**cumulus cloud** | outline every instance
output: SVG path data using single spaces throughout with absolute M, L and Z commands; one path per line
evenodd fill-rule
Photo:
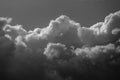
M 56 43 L 49 43 L 46 48 L 44 53 L 49 59 L 56 58 L 61 54 L 65 54 L 62 52 L 65 51 L 66 48 L 65 45 L 58 43 L 54 44 Z
M 116 55 L 120 55 L 119 53 L 120 53 L 118 48 L 120 47 L 120 46 L 117 46 L 117 47 L 113 44 L 107 44 L 109 45 L 101 46 L 89 47 L 81 48 L 77 48 L 75 51 L 76 55 L 78 55 L 79 57 L 79 55 L 83 57 L 83 58 L 87 58 L 95 61 L 94 62 L 98 61 L 97 60 L 101 61 L 99 60 L 104 61 L 105 59 L 109 59 L 107 58 L 111 59 Z
M 63 15 L 59 17 L 55 20 L 52 20 L 49 25 L 48 27 L 41 29 L 37 28 L 39 29 L 39 33 L 35 32 L 37 30 L 33 30 L 35 31 L 31 34 L 31 33 L 26 36 L 26 40 L 31 43 L 31 41 L 37 41 L 39 45 L 40 44 L 42 43 L 40 42 L 44 43 L 42 46 L 44 46 L 44 44 L 45 44 L 46 47 L 47 43 L 52 42 L 57 42 L 65 44 L 65 45 L 75 43 L 75 42 L 78 43 L 78 42 L 80 43 L 78 38 L 77 36 L 77 32 L 76 34 L 77 29 L 79 26 L 79 24 L 74 22 L 75 21 L 70 20 L 67 16 Z M 72 41 L 67 41 L 70 39 Z M 74 41 L 73 39 L 74 36 Z M 66 40 L 65 38 L 66 36 Z
M 100 22 L 88 28 L 84 27 L 81 27 L 81 25 L 72 20 L 68 17 L 64 15 L 61 16 L 54 20 L 51 20 L 50 24 L 47 27 L 43 28 L 37 28 L 33 30 L 27 31 L 20 25 L 13 26 L 9 25 L 8 25 L 4 27 L 4 31 L 8 34 L 11 35 L 14 40 L 16 40 L 16 43 L 19 44 L 19 43 L 27 46 L 31 48 L 32 49 L 36 49 L 45 48 L 47 44 L 47 43 L 52 42 L 65 44 L 67 46 L 73 46 L 77 48 L 78 47 L 85 46 L 85 45 L 89 46 L 102 45 L 111 43 L 115 41 L 119 38 L 119 23 L 120 15 L 119 17 L 120 11 L 116 12 L 107 16 L 104 21 L 105 22 Z M 34 44 L 40 45 L 36 47 Z
M 30 30 L 28 31 L 24 29 L 22 25 L 16 25 L 14 26 L 10 25 L 11 18 L 0 18 L 0 60 L 2 67 L 1 68 L 9 73 L 17 79 L 19 78 L 15 77 L 19 75 L 20 79 L 34 79 L 40 78 L 44 80 L 47 79 L 56 79 L 52 77 L 55 77 L 61 80 L 74 80 L 87 79 L 91 78 L 92 75 L 92 79 L 98 79 L 93 77 L 95 74 L 98 78 L 106 76 L 108 76 L 104 79 L 107 79 L 109 74 L 108 73 L 110 73 L 110 75 L 115 72 L 116 68 L 119 72 L 120 54 L 120 27 L 119 29 L 120 21 L 120 11 L 111 14 L 106 17 L 105 16 L 104 22 L 99 22 L 87 28 L 88 27 L 83 27 L 78 23 L 72 20 L 68 17 L 64 15 L 62 15 L 54 20 L 51 20 L 48 26 L 43 28 L 35 28 L 34 30 Z M 10 64 L 9 65 L 7 69 L 3 67 L 5 67 L 8 62 Z M 30 77 L 28 78 L 28 76 L 32 76 Z
M 120 19 L 120 11 L 118 11 L 114 13 L 109 15 L 105 18 L 104 22 L 100 22 L 88 28 L 84 27 L 80 28 L 78 32 L 78 36 L 79 35 L 82 42 L 87 45 L 92 46 L 98 45 L 102 45 L 114 42 L 118 39 L 119 39 L 120 35 L 119 37 L 119 27 L 120 23 L 119 25 Z
M 12 36 L 12 39 L 16 41 L 16 43 L 21 45 L 21 44 L 30 48 L 34 50 L 35 51 L 39 49 L 42 49 L 46 47 L 47 43 L 52 42 L 56 42 L 63 43 L 63 44 L 71 46 L 74 45 L 80 46 L 81 44 L 77 35 L 77 30 L 79 26 L 80 28 L 80 24 L 73 21 L 69 19 L 70 18 L 64 15 L 63 15 L 59 17 L 55 20 L 52 20 L 49 25 L 48 27 L 42 28 L 37 28 L 32 31 L 33 30 L 27 31 L 23 28 L 21 27 L 23 26 L 19 25 L 14 26 L 8 25 L 4 27 L 4 31 L 11 36 Z M 38 45 L 40 46 L 37 46 Z

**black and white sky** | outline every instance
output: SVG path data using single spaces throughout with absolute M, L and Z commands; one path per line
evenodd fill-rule
M 119 0 L 0 0 L 0 16 L 8 17 L 12 17 L 14 19 L 12 23 L 15 24 L 20 24 L 24 25 L 24 28 L 29 29 L 34 29 L 33 26 L 36 27 L 46 27 L 50 21 L 50 20 L 54 19 L 59 16 L 61 15 L 65 15 L 69 16 L 74 20 L 80 23 L 84 26 L 90 26 L 96 23 L 97 22 L 103 21 L 104 17 L 108 15 L 110 13 L 120 10 Z
M 120 79 L 120 75 L 119 77 L 120 71 L 120 9 L 119 0 L 0 0 L 0 80 L 111 80 L 109 79 L 115 80 Z

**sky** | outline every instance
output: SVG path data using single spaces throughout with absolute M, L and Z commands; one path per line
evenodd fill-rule
M 107 80 L 111 79 L 113 80 L 120 79 L 119 75 L 120 73 L 120 10 L 119 1 L 115 0 L 58 0 L 4 0 L 0 0 L 0 40 L 0 80 L 58 80 Z
M 104 17 L 108 15 L 110 13 L 120 10 L 119 0 L 0 0 L 0 16 L 3 17 L 9 17 L 13 18 L 12 24 L 19 24 L 23 25 L 25 29 L 29 30 L 30 29 L 34 29 L 36 27 L 46 27 L 50 21 L 51 20 L 56 18 L 61 15 L 66 15 L 71 17 L 69 18 L 71 18 L 77 22 L 78 22 L 83 26 L 87 26 L 85 27 L 91 26 L 97 22 L 103 21 Z

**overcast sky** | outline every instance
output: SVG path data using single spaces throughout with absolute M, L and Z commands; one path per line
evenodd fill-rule
M 92 25 L 96 23 L 96 22 L 103 21 L 105 16 L 106 16 L 110 13 L 112 13 L 116 11 L 120 10 L 119 0 L 0 0 L 0 17 L 12 17 L 13 19 L 13 24 L 20 24 L 24 26 L 24 28 L 29 29 L 34 29 L 36 27 L 44 27 L 48 26 L 49 23 L 51 19 L 54 19 L 63 14 L 69 16 L 71 19 L 76 21 L 77 22 L 81 23 L 82 26 L 86 26 L 87 27 Z

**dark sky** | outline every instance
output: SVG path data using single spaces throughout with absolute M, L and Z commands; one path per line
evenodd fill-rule
M 73 20 L 80 23 L 83 26 L 90 26 L 100 21 L 103 21 L 105 16 L 106 16 L 110 13 L 120 10 L 120 6 L 119 2 L 120 2 L 119 0 L 0 0 L 0 16 L 3 17 L 12 17 L 13 19 L 13 24 L 20 24 L 24 26 L 24 28 L 29 29 L 34 29 L 36 27 L 44 27 L 48 26 L 49 23 L 51 19 L 54 19 L 63 14 L 68 16 Z

